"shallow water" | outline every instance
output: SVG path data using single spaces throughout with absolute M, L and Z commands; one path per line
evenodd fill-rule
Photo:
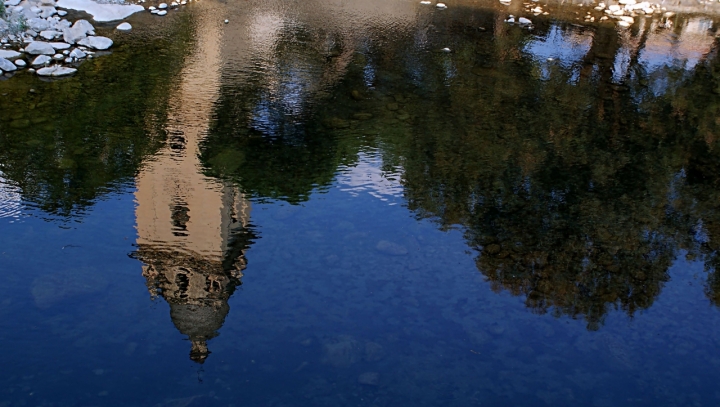
M 84 63 L 75 77 L 47 82 L 22 73 L 0 82 L 0 337 L 3 349 L 0 406 L 323 406 L 472 405 L 715 406 L 720 398 L 716 385 L 720 376 L 720 278 L 716 273 L 720 232 L 720 140 L 720 66 L 714 18 L 699 14 L 641 18 L 628 30 L 576 21 L 590 8 L 549 6 L 551 16 L 533 16 L 534 30 L 503 23 L 508 13 L 522 14 L 522 4 L 452 3 L 442 11 L 410 1 L 265 1 L 223 2 L 208 0 L 161 19 L 145 14 L 131 17 L 132 33 L 112 33 L 117 45 L 112 54 Z

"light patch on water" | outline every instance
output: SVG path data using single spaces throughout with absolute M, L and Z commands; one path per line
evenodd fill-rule
M 19 187 L 10 184 L 1 171 L 0 173 L 0 218 L 19 218 L 22 212 L 22 200 Z
M 541 77 L 545 80 L 549 79 L 550 71 L 548 68 L 548 63 L 557 63 L 564 67 L 568 68 L 581 62 L 590 49 L 592 44 L 592 35 L 574 30 L 564 30 L 555 24 L 544 37 L 537 37 L 529 42 L 522 51 L 529 54 L 542 65 Z
M 367 193 L 374 197 L 386 202 L 390 202 L 389 205 L 396 205 L 403 196 L 403 187 L 400 181 L 402 168 L 394 167 L 392 172 L 387 171 L 383 168 L 383 162 L 379 152 L 360 152 L 358 155 L 358 163 L 353 166 L 346 166 L 340 167 L 337 182 L 341 191 L 347 192 L 354 196 L 358 196 L 363 193 Z

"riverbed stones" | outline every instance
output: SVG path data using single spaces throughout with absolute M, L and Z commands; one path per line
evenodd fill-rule
M 62 42 L 50 42 L 50 45 L 56 50 L 65 50 L 70 48 L 71 46 L 70 44 Z
M 38 41 L 34 41 L 29 44 L 25 47 L 25 52 L 32 55 L 55 55 L 55 50 L 52 45 L 47 42 Z
M 40 66 L 45 65 L 51 62 L 52 59 L 49 56 L 45 55 L 41 55 L 37 57 L 31 62 L 32 67 L 33 66 Z
M 22 56 L 22 53 L 12 50 L 0 50 L 0 58 L 4 58 L 10 60 L 10 59 L 14 59 L 19 57 Z
M 11 72 L 17 70 L 17 67 L 13 63 L 6 59 L 2 58 L 0 58 L 0 69 L 4 72 Z
M 165 10 L 161 10 L 157 12 L 156 15 L 161 16 L 163 16 L 167 14 L 167 11 Z
M 77 49 L 73 49 L 70 53 L 69 56 L 75 59 L 82 59 L 86 57 L 87 55 L 85 52 L 80 49 L 76 48 Z
M 169 8 L 167 7 L 169 6 L 165 3 L 161 3 L 158 5 L 158 9 L 162 9 L 161 10 Z
M 77 69 L 68 67 L 58 66 L 54 66 L 50 67 L 42 68 L 37 70 L 37 74 L 40 76 L 55 77 L 65 76 L 73 74 L 78 71 Z
M 60 61 L 64 60 L 65 56 L 62 54 L 56 54 L 54 55 L 53 55 L 52 59 L 57 60 L 55 61 Z
M 117 26 L 116 29 L 120 31 L 129 31 L 133 28 L 132 27 L 129 23 L 125 22 Z
M 18 59 L 14 61 L 14 64 L 18 67 L 22 68 L 26 66 L 27 65 L 26 61 L 25 61 L 21 59 Z
M 41 37 L 49 41 L 59 37 L 63 35 L 62 33 L 57 31 L 51 30 L 44 30 L 46 31 L 42 31 L 39 33 L 40 37 Z
M 93 49 L 100 50 L 104 50 L 108 49 L 113 45 L 113 41 L 109 38 L 101 36 L 91 36 L 83 39 L 78 42 L 79 45 L 83 45 Z

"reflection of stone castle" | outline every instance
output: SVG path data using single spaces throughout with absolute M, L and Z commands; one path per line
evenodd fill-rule
M 142 168 L 136 179 L 137 256 L 144 264 L 142 272 L 152 296 L 162 296 L 169 303 L 171 318 L 177 329 L 191 341 L 191 359 L 202 364 L 209 354 L 207 341 L 217 335 L 229 311 L 228 299 L 239 284 L 246 263 L 244 253 L 250 243 L 251 235 L 248 229 L 250 205 L 237 187 L 203 175 L 199 156 L 199 146 L 209 127 L 219 87 L 220 63 L 219 28 L 212 24 L 199 30 L 194 55 L 189 56 L 180 75 L 181 81 L 170 97 L 167 130 L 169 136 L 167 146 Z

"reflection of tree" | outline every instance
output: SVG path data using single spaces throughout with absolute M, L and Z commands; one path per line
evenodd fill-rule
M 270 54 L 271 63 L 262 74 L 244 83 L 230 82 L 222 87 L 213 125 L 202 147 L 202 158 L 208 175 L 235 180 L 251 197 L 260 198 L 284 199 L 293 203 L 306 200 L 313 189 L 329 184 L 339 163 L 347 156 L 338 142 L 327 130 L 348 127 L 346 122 L 318 123 L 309 118 L 317 101 L 327 97 L 325 90 L 342 75 L 352 50 L 346 48 L 341 38 L 324 32 L 308 32 L 304 27 L 285 27 Z M 333 47 L 327 47 L 328 37 Z
M 158 78 L 172 77 L 178 67 L 190 39 L 187 33 L 188 18 L 181 18 L 171 28 L 173 32 L 164 39 L 154 39 L 140 46 L 132 45 L 133 52 L 119 51 L 86 63 L 80 68 L 83 75 L 54 82 L 37 84 L 34 77 L 20 75 L 0 85 L 6 94 L 0 98 L 0 171 L 22 189 L 23 197 L 48 212 L 68 216 L 88 205 L 97 197 L 135 174 L 143 158 L 155 151 L 164 139 L 161 129 L 168 83 Z M 31 87 L 35 88 L 34 93 L 27 92 Z
M 521 52 L 527 37 L 516 28 L 496 27 L 494 37 L 473 28 L 453 26 L 453 54 L 399 52 L 397 59 L 367 58 L 388 77 L 419 77 L 414 84 L 378 80 L 373 91 L 380 96 L 362 103 L 360 108 L 386 120 L 383 95 L 400 95 L 400 109 L 408 112 L 411 120 L 377 123 L 387 159 L 404 168 L 404 184 L 409 207 L 421 216 L 434 218 L 444 227 L 459 223 L 465 226 L 468 243 L 479 251 L 477 266 L 496 288 L 525 296 L 532 310 L 586 318 L 590 329 L 598 328 L 610 307 L 619 307 L 630 315 L 651 305 L 668 277 L 667 270 L 680 249 L 703 255 L 712 264 L 716 223 L 717 157 L 714 141 L 717 96 L 707 93 L 716 86 L 711 78 L 719 60 L 708 60 L 689 76 L 665 66 L 665 77 L 671 80 L 660 94 L 646 85 L 653 79 L 637 58 L 649 31 L 643 29 L 629 46 L 615 29 L 597 29 L 588 54 L 571 67 L 535 60 Z M 619 78 L 613 75 L 615 55 L 622 46 L 631 47 L 628 74 Z M 350 68 L 345 87 L 363 88 L 362 77 Z M 708 236 L 706 243 L 698 244 L 698 224 Z M 467 21 L 485 21 L 489 19 L 468 13 Z M 713 274 L 708 284 L 720 287 Z M 349 98 L 347 88 L 336 93 Z M 535 33 L 541 35 L 545 27 L 539 26 Z M 695 92 L 705 98 L 690 97 Z

